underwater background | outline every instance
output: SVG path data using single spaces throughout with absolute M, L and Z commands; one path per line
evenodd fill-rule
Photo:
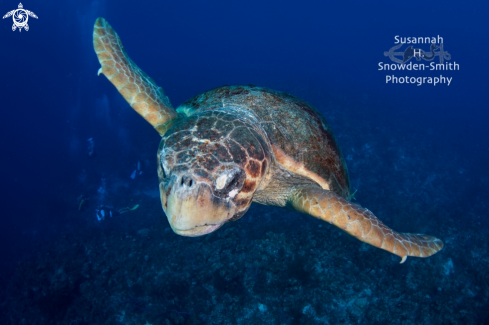
M 12 17 L 3 18 L 0 27 L 0 145 L 1 151 L 0 168 L 0 324 L 489 324 L 489 226 L 488 45 L 487 2 L 297 1 L 28 1 L 21 4 L 39 17 L 28 17 L 29 30 L 12 31 Z M 252 84 L 290 93 L 314 105 L 325 116 L 334 131 L 348 167 L 356 202 L 374 212 L 384 223 L 398 231 L 430 234 L 443 240 L 445 248 L 431 258 L 409 258 L 401 265 L 398 257 L 368 245 L 313 217 L 278 208 L 253 204 L 244 217 L 202 237 L 188 238 L 173 234 L 160 205 L 155 155 L 161 137 L 134 112 L 104 76 L 96 77 L 99 64 L 92 46 L 92 30 L 96 17 L 105 17 L 119 34 L 130 57 L 164 89 L 174 107 L 204 91 L 224 85 Z M 444 49 L 452 57 L 444 63 L 458 63 L 458 70 L 418 71 L 379 71 L 379 63 L 394 64 L 384 53 L 396 45 L 394 37 L 442 37 Z M 404 77 L 446 77 L 452 81 L 436 84 L 386 83 L 386 76 Z M 95 210 L 101 203 L 118 208 L 138 208 L 99 222 Z M 1 15 L 18 8 L 18 2 L 0 0 Z M 430 44 L 413 44 L 428 52 Z M 92 142 L 94 155 L 88 155 Z

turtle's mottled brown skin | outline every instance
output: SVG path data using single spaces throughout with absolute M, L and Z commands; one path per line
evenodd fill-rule
M 109 79 L 132 107 L 156 129 L 162 137 L 158 152 L 158 172 L 162 205 L 172 228 L 177 234 L 188 236 L 199 236 L 215 231 L 226 222 L 240 218 L 247 210 L 252 202 L 283 207 L 308 214 L 333 224 L 362 241 L 400 256 L 403 263 L 407 256 L 427 257 L 442 249 L 443 243 L 438 239 L 427 235 L 398 233 L 387 227 L 369 211 L 349 201 L 351 193 L 347 169 L 340 150 L 331 130 L 326 121 L 311 105 L 288 94 L 252 86 L 227 86 L 214 89 L 192 98 L 175 110 L 161 89 L 129 59 L 117 34 L 103 18 L 98 18 L 94 27 L 94 47 L 102 67 L 99 71 Z

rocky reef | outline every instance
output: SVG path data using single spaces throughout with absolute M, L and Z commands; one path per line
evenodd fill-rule
M 142 194 L 136 198 L 142 204 L 140 209 L 123 215 L 102 226 L 89 227 L 80 232 L 68 234 L 40 249 L 35 255 L 21 263 L 8 288 L 8 298 L 2 303 L 0 320 L 4 324 L 301 324 L 479 324 L 485 320 L 489 295 L 486 274 L 488 268 L 487 241 L 473 235 L 470 229 L 461 232 L 448 223 L 437 231 L 447 243 L 442 252 L 428 259 L 409 258 L 405 264 L 399 264 L 399 258 L 362 243 L 333 227 L 311 217 L 255 204 L 244 218 L 225 226 L 214 234 L 196 238 L 180 237 L 172 232 L 163 218 L 156 222 L 152 216 L 161 215 L 157 199 Z

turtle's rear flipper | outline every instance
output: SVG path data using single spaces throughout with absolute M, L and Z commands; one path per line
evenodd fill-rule
M 119 37 L 106 20 L 102 18 L 98 18 L 95 23 L 93 34 L 93 42 L 95 51 L 102 66 L 99 72 L 104 74 L 118 90 L 130 105 L 162 135 L 166 132 L 178 115 L 161 88 L 157 86 L 153 80 L 141 70 L 137 66 L 128 56 Z
M 313 216 L 333 224 L 353 236 L 362 241 L 395 254 L 402 258 L 401 263 L 405 261 L 407 256 L 424 257 L 431 256 L 443 248 L 442 241 L 434 237 L 420 234 L 398 233 L 387 227 L 368 210 L 346 200 L 331 191 L 325 190 L 313 185 L 295 190 L 291 195 L 289 202 L 296 210 Z

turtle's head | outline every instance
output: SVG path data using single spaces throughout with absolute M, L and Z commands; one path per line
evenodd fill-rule
M 263 135 L 256 127 L 228 114 L 221 114 L 217 111 L 207 111 L 176 122 L 163 137 L 158 150 L 158 170 L 161 202 L 170 224 L 175 233 L 185 236 L 198 236 L 210 233 L 221 227 L 225 222 L 238 219 L 246 212 L 250 205 L 254 194 L 268 170 L 270 163 L 268 144 Z

